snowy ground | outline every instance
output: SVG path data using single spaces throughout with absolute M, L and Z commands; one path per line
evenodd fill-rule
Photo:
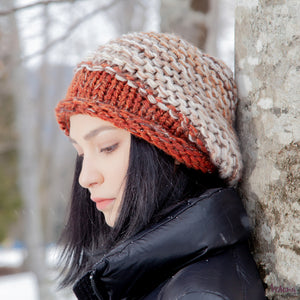
M 28 272 L 18 273 L 10 275 L 0 276 L 0 299 L 3 300 L 72 300 L 76 299 L 70 291 L 56 291 L 56 283 L 54 279 L 56 274 L 55 272 L 55 268 L 53 268 L 53 249 L 49 249 L 47 253 L 47 260 L 49 267 L 49 274 L 47 274 L 48 282 L 47 286 L 45 288 L 47 291 L 47 297 L 43 296 L 39 297 L 39 289 L 37 280 L 35 276 L 32 272 Z M 20 249 L 12 249 L 0 248 L 0 267 L 13 268 L 17 268 L 21 266 L 23 262 L 24 258 L 24 250 Z
M 0 299 L 6 300 L 15 300 L 19 299 L 30 300 L 38 300 L 38 289 L 37 282 L 35 276 L 31 273 L 18 273 L 20 274 L 9 275 L 0 277 Z

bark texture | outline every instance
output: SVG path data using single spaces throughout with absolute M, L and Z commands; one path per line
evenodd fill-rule
M 300 291 L 300 203 L 299 199 L 300 191 L 300 118 L 299 97 L 300 93 L 299 74 L 299 20 L 300 2 L 296 0 L 280 1 L 257 0 L 253 1 L 238 0 L 236 6 L 236 25 L 235 58 L 236 78 L 239 91 L 240 104 L 238 111 L 238 129 L 241 141 L 244 163 L 244 174 L 240 189 L 247 209 L 253 221 L 254 235 L 255 257 L 266 285 L 268 299 L 299 299 Z

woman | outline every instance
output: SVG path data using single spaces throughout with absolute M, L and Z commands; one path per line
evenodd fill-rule
M 234 189 L 241 176 L 242 162 L 234 129 L 235 110 L 237 102 L 236 90 L 231 71 L 219 60 L 201 52 L 193 46 L 174 35 L 155 33 L 134 33 L 123 36 L 101 47 L 90 57 L 79 64 L 65 99 L 58 103 L 56 110 L 57 119 L 61 128 L 70 139 L 78 153 L 69 218 L 62 237 L 64 248 L 62 259 L 64 264 L 62 286 L 74 284 L 74 291 L 78 299 L 179 299 L 185 300 L 202 299 L 264 299 L 264 291 L 254 262 L 248 248 L 249 224 L 245 211 Z

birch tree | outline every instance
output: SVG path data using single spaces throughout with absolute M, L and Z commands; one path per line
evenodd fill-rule
M 270 299 L 290 299 L 299 298 L 300 288 L 300 184 L 300 121 L 299 46 L 299 22 L 300 2 L 296 0 L 282 1 L 243 1 L 239 0 L 236 7 L 236 41 L 235 45 L 236 71 L 240 102 L 238 114 L 238 126 L 245 168 L 243 179 L 240 189 L 248 211 L 253 222 L 254 232 L 254 245 L 255 257 L 267 287 L 267 294 Z

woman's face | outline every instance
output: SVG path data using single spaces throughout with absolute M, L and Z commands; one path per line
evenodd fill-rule
M 70 121 L 70 139 L 76 150 L 79 156 L 83 157 L 82 169 L 79 178 L 79 184 L 84 188 L 88 189 L 91 195 L 91 200 L 95 202 L 97 209 L 103 213 L 107 224 L 112 227 L 117 219 L 120 209 L 126 181 L 126 177 L 129 161 L 130 146 L 131 138 L 130 133 L 122 129 L 117 128 L 109 122 L 100 119 L 86 115 L 79 114 L 71 116 Z

